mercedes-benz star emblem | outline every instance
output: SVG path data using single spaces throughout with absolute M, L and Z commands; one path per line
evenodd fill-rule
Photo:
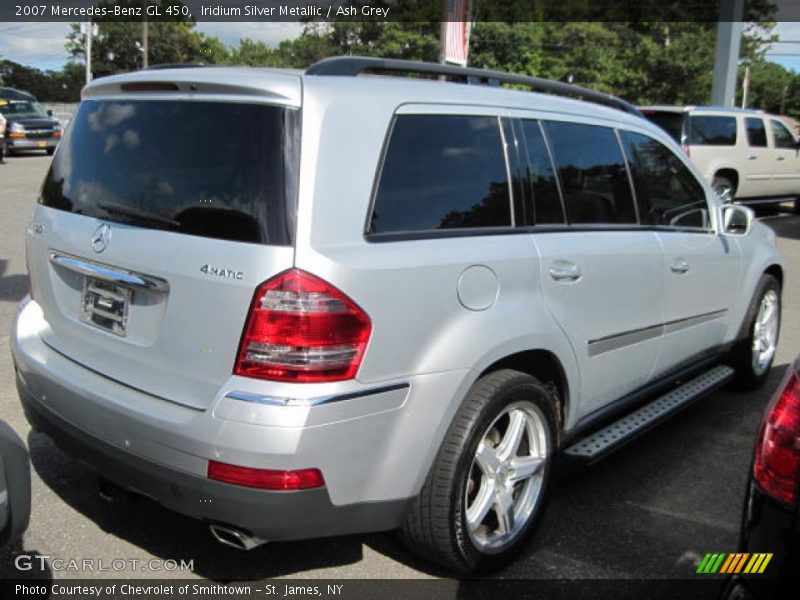
M 102 253 L 107 248 L 111 235 L 111 227 L 107 224 L 102 224 L 97 228 L 92 237 L 91 242 L 91 246 L 95 253 Z

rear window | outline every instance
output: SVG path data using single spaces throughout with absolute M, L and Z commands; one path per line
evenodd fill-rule
M 689 145 L 698 145 L 733 146 L 736 144 L 737 136 L 736 117 L 712 116 L 691 116 L 689 120 Z
M 766 130 L 763 119 L 749 117 L 745 120 L 748 142 L 748 144 L 753 147 L 767 147 L 767 137 Z
M 220 239 L 288 246 L 292 241 L 298 150 L 297 139 L 299 112 L 281 107 L 236 103 L 123 100 L 82 102 L 66 137 L 61 143 L 42 188 L 41 203 L 52 208 L 129 225 Z
M 507 170 L 499 122 L 496 117 L 439 115 L 401 115 L 396 118 L 385 154 L 368 232 L 374 234 L 510 226 L 512 222 Z
M 664 111 L 644 110 L 643 113 L 646 118 L 660 127 L 664 130 L 678 143 L 682 143 L 683 125 L 685 113 L 681 112 Z
M 605 127 L 572 123 L 546 122 L 545 126 L 550 142 L 562 187 L 568 222 L 572 224 L 633 224 L 637 222 L 630 183 L 621 149 L 614 131 Z
M 555 171 L 551 162 L 546 144 L 538 122 L 533 120 L 522 120 L 523 139 L 524 147 L 527 157 L 527 165 L 529 190 L 532 197 L 530 215 L 525 221 L 525 225 L 556 224 L 561 224 L 565 222 Z

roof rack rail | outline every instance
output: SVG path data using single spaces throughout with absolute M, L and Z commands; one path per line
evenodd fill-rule
M 161 63 L 159 64 L 151 65 L 146 68 L 141 70 L 156 70 L 169 69 L 192 68 L 196 68 L 210 66 L 203 63 Z
M 322 59 L 305 70 L 307 75 L 328 76 L 345 76 L 354 77 L 366 72 L 401 72 L 443 76 L 464 81 L 469 84 L 477 84 L 498 86 L 504 83 L 524 86 L 534 91 L 569 96 L 618 109 L 633 115 L 642 116 L 639 110 L 632 104 L 620 98 L 594 90 L 562 82 L 535 77 L 510 74 L 498 71 L 475 68 L 396 59 L 388 59 L 372 57 L 354 57 L 345 56 Z

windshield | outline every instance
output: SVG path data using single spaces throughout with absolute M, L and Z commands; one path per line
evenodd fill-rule
M 40 202 L 46 206 L 92 217 L 141 227 L 214 238 L 277 245 L 291 245 L 298 154 L 299 111 L 270 105 L 196 101 L 83 101 L 58 151 L 43 185 Z
M 38 102 L 23 100 L 6 100 L 0 99 L 0 111 L 6 119 L 47 118 L 48 116 L 46 112 Z

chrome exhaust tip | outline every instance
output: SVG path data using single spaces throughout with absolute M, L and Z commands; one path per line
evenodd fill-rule
M 266 543 L 268 541 L 256 537 L 242 530 L 228 526 L 216 524 L 211 524 L 209 528 L 213 536 L 219 543 L 241 550 L 251 550 Z

